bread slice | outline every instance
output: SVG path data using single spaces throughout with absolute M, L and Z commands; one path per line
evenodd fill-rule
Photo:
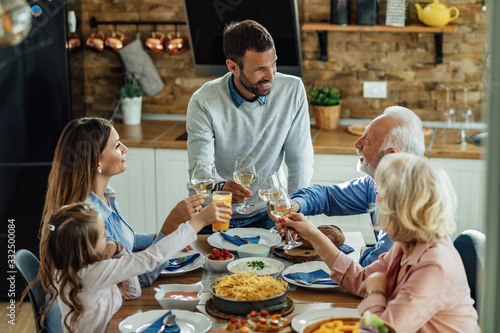
M 310 261 L 315 260 L 319 258 L 319 256 L 315 250 L 314 249 L 298 248 L 288 250 L 284 250 L 283 255 L 284 258 L 292 260 L 303 261 Z
M 334 225 L 322 225 L 317 228 L 321 231 L 321 232 L 327 236 L 332 242 L 337 247 L 345 243 L 345 237 L 343 233 L 340 228 Z M 313 247 L 309 241 L 305 239 L 299 236 L 296 240 L 302 242 L 301 248 L 308 248 L 312 249 Z

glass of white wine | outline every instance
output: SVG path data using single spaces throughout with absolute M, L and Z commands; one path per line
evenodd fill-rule
M 196 190 L 197 194 L 206 193 L 212 190 L 215 186 L 214 165 L 211 163 L 207 163 L 198 161 L 194 168 L 191 176 L 190 185 Z
M 291 212 L 292 202 L 287 192 L 281 187 L 281 195 L 275 200 L 270 202 L 271 214 L 276 217 L 280 218 L 287 217 Z M 292 235 L 290 229 L 286 228 L 287 238 L 287 244 L 282 248 L 286 250 L 292 249 L 298 247 L 302 245 L 302 243 L 295 240 Z
M 233 177 L 236 182 L 246 187 L 254 183 L 257 177 L 254 164 L 253 158 L 245 156 L 237 159 L 235 163 L 235 169 L 233 173 Z M 242 214 L 248 214 L 254 212 L 254 207 L 248 203 L 246 196 L 244 202 L 236 207 L 236 211 Z
M 259 195 L 262 200 L 269 202 L 277 200 L 281 195 L 281 185 L 278 174 L 275 172 L 270 172 L 268 171 L 258 176 L 259 186 Z M 274 227 L 270 228 L 270 232 L 276 234 L 281 233 Z

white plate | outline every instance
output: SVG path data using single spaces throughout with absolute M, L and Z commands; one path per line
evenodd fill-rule
M 292 319 L 291 323 L 291 327 L 298 333 L 304 326 L 316 321 L 319 320 L 331 318 L 346 317 L 359 317 L 359 313 L 357 309 L 343 308 L 329 308 L 331 309 L 313 310 L 309 311 L 296 316 Z
M 148 327 L 158 319 L 169 311 L 176 315 L 176 323 L 181 330 L 181 333 L 203 333 L 208 331 L 212 327 L 212 322 L 208 317 L 203 314 L 184 310 L 151 310 L 143 313 L 138 313 L 128 317 L 119 323 L 119 328 L 120 332 L 125 333 L 141 332 Z
M 253 237 L 260 236 L 259 244 L 263 244 L 272 247 L 277 245 L 281 240 L 281 236 L 278 234 L 273 234 L 268 230 L 260 228 L 232 228 L 234 229 L 229 229 L 226 233 L 231 236 L 238 235 L 241 237 Z M 226 240 L 218 233 L 214 233 L 207 238 L 208 243 L 214 247 L 221 248 L 225 248 L 231 252 L 236 252 L 239 246 L 232 243 Z
M 203 266 L 206 260 L 204 255 L 200 253 L 200 256 L 199 256 L 193 261 L 185 266 L 173 271 L 163 270 L 161 274 L 167 276 L 177 276 L 194 270 L 199 268 Z M 198 253 L 198 252 L 193 251 L 183 252 L 181 251 L 171 258 L 179 258 L 179 257 L 192 255 Z
M 313 285 L 307 286 L 299 283 L 294 280 L 285 277 L 286 274 L 301 272 L 303 273 L 307 273 L 322 269 L 330 275 L 331 271 L 326 264 L 322 261 L 311 261 L 306 263 L 295 264 L 289 267 L 282 271 L 282 276 L 284 280 L 291 284 L 302 287 L 306 288 L 317 289 L 330 289 L 339 287 L 339 285 L 311 284 Z
M 243 265 L 243 267 L 248 269 L 248 272 L 255 272 L 258 276 L 267 275 L 279 276 L 279 273 L 284 269 L 284 264 L 277 260 L 269 258 L 263 257 L 248 257 L 246 258 L 238 259 L 228 264 L 227 269 L 232 273 L 237 273 L 241 271 L 235 266 Z M 266 265 L 274 268 L 272 272 L 267 272 L 265 273 L 260 270 L 258 270 L 245 267 L 247 263 L 254 261 L 262 261 Z M 247 272 L 246 270 L 242 272 Z

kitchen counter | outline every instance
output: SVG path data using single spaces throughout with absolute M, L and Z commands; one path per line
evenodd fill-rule
M 187 143 L 185 137 L 185 121 L 148 120 L 142 120 L 141 124 L 137 125 L 125 125 L 117 120 L 114 125 L 120 136 L 121 140 L 126 146 L 136 148 L 154 148 L 177 149 L 187 149 Z M 427 149 L 425 154 L 427 157 L 446 158 L 469 159 L 480 159 L 484 157 L 484 148 L 471 144 L 461 145 L 459 139 L 460 129 L 453 129 L 435 128 L 433 134 L 426 137 L 426 145 Z M 317 129 L 311 126 L 311 133 L 314 150 L 316 154 L 337 154 L 356 155 L 356 150 L 353 144 L 359 137 L 348 132 L 346 126 L 340 126 L 335 130 L 329 130 Z M 482 131 L 477 129 L 467 131 L 467 136 L 473 135 Z

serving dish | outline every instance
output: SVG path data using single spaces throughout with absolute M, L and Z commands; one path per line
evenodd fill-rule
M 270 247 L 266 245 L 262 244 L 246 244 L 239 246 L 237 249 L 238 256 L 241 258 L 254 257 L 268 257 L 270 251 Z
M 173 315 L 176 315 L 176 323 L 181 330 L 181 333 L 204 333 L 210 330 L 212 326 L 212 321 L 205 315 L 201 313 L 193 312 L 182 310 L 171 310 Z M 118 328 L 123 333 L 129 333 L 142 332 L 159 318 L 164 315 L 170 310 L 151 310 L 146 312 L 134 314 L 121 321 Z
M 274 234 L 265 229 L 259 228 L 233 228 L 226 231 L 227 234 L 232 236 L 237 235 L 241 237 L 260 237 L 259 244 L 263 244 L 272 247 L 276 245 L 282 241 L 280 234 Z M 212 246 L 220 249 L 225 248 L 231 252 L 236 253 L 239 246 L 230 242 L 225 239 L 218 233 L 214 233 L 207 238 L 207 242 Z
M 182 309 L 190 311 L 194 310 L 200 301 L 201 292 L 203 291 L 203 286 L 201 281 L 195 284 L 167 284 L 159 285 L 159 288 L 155 288 L 156 291 L 155 298 L 161 306 L 165 309 Z M 196 293 L 196 296 L 179 297 L 183 293 Z M 169 293 L 176 293 L 177 297 L 163 297 Z
M 232 273 L 255 273 L 260 276 L 265 275 L 269 275 L 275 277 L 279 276 L 284 267 L 283 263 L 277 260 L 269 258 L 255 257 L 249 257 L 245 258 L 239 259 L 230 263 L 226 268 Z M 248 266 L 248 264 L 253 262 L 261 262 L 266 266 L 262 269 L 258 269 L 259 265 L 253 265 L 253 268 Z
M 291 326 L 294 331 L 298 332 L 305 326 L 313 322 L 317 321 L 321 319 L 326 319 L 338 317 L 355 317 L 359 315 L 358 309 L 344 308 L 339 308 L 335 307 L 333 308 L 323 309 L 317 310 L 313 310 L 302 313 L 294 317 L 291 322 Z
M 360 317 L 333 317 L 335 318 L 331 318 L 318 320 L 303 326 L 299 332 L 300 333 L 311 333 L 318 329 L 324 323 L 334 320 L 341 320 L 345 322 L 349 322 L 358 321 L 360 320 Z M 391 325 L 384 321 L 385 325 L 389 328 L 389 333 L 397 333 L 397 332 L 392 325 Z
M 288 286 L 284 292 L 275 296 L 268 298 L 260 300 L 238 300 L 221 297 L 217 295 L 213 292 L 213 284 L 210 289 L 210 293 L 212 294 L 214 306 L 220 311 L 229 314 L 245 316 L 253 310 L 259 311 L 262 310 L 267 310 L 271 312 L 283 309 L 287 306 L 287 297 L 286 295 L 289 289 Z
M 225 272 L 228 267 L 228 265 L 232 263 L 234 259 L 234 255 L 232 253 L 230 259 L 219 260 L 215 260 L 208 258 L 208 254 L 206 260 L 208 264 L 211 269 L 217 272 Z

